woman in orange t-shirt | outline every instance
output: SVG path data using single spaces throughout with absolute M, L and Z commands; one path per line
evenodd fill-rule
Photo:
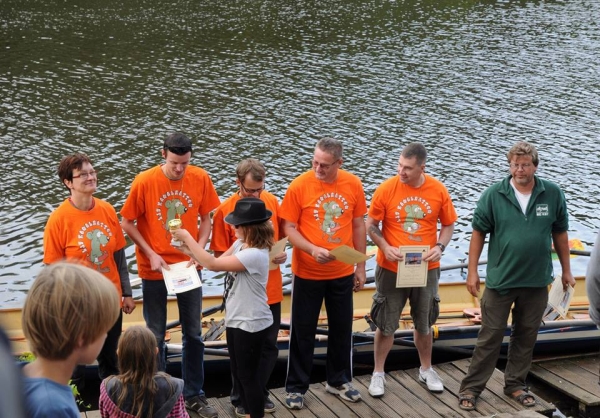
M 129 314 L 135 309 L 124 250 L 126 242 L 115 210 L 108 202 L 92 197 L 97 189 L 97 175 L 88 156 L 82 153 L 64 156 L 59 165 L 58 176 L 71 195 L 49 216 L 44 233 L 44 263 L 49 264 L 66 259 L 75 262 L 79 262 L 100 272 L 113 283 L 122 299 L 122 311 Z M 103 347 L 97 359 L 99 375 L 101 379 L 118 373 L 116 350 L 122 327 L 122 312 L 108 334 Z

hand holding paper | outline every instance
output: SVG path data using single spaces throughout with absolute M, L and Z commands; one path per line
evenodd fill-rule
M 548 304 L 557 311 L 562 318 L 566 318 L 570 305 L 574 292 L 574 288 L 570 285 L 567 286 L 567 290 L 565 292 L 563 289 L 562 279 L 560 275 L 557 275 L 555 278 L 548 296 Z
M 352 265 L 366 261 L 370 257 L 346 245 L 343 245 L 329 251 L 330 254 L 336 257 L 336 260 Z
M 163 276 L 168 292 L 172 294 L 185 292 L 203 286 L 196 270 L 195 266 L 188 266 L 188 262 L 186 261 L 169 265 L 169 270 L 162 268 Z
M 287 258 L 287 254 L 285 253 L 285 249 L 288 239 L 289 238 L 285 237 L 280 240 L 274 244 L 269 253 L 269 258 L 270 262 L 269 266 L 269 270 L 273 270 L 277 268 L 278 264 L 282 264 Z

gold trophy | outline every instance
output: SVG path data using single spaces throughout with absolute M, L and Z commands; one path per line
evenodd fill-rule
M 182 227 L 182 223 L 181 219 L 177 218 L 175 218 L 169 221 L 168 222 L 168 227 L 169 231 L 173 231 L 181 228 Z M 178 247 L 182 245 L 182 241 L 177 240 L 173 237 L 171 240 L 171 245 L 175 247 Z

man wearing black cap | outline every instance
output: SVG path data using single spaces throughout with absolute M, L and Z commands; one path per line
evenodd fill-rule
M 156 335 L 159 351 L 159 369 L 165 371 L 164 339 L 166 324 L 166 307 L 167 291 L 162 274 L 162 268 L 169 269 L 168 265 L 191 259 L 172 246 L 168 226 L 169 220 L 178 219 L 203 248 L 207 244 L 211 227 L 209 213 L 221 203 L 208 173 L 201 168 L 189 165 L 192 155 L 192 145 L 190 139 L 181 133 L 173 133 L 165 139 L 162 151 L 164 163 L 141 173 L 134 179 L 130 192 L 121 211 L 123 229 L 136 244 L 136 253 L 139 275 L 141 279 L 144 303 L 143 312 L 147 326 Z M 201 317 L 202 287 L 177 294 L 178 307 L 183 337 L 183 348 L 182 363 L 185 401 L 188 411 L 201 417 L 213 418 L 218 416 L 217 411 L 208 404 L 203 388 L 204 380 L 203 358 L 204 346 L 201 336 Z

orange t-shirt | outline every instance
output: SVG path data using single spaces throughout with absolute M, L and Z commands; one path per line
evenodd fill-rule
M 282 202 L 280 217 L 295 224 L 302 236 L 315 245 L 330 250 L 342 245 L 347 245 L 354 249 L 352 221 L 355 218 L 363 218 L 366 212 L 366 201 L 362 184 L 358 177 L 340 169 L 336 181 L 330 184 L 322 182 L 316 178 L 313 171 L 305 172 L 292 181 Z M 325 280 L 338 278 L 353 274 L 354 266 L 336 260 L 323 264 L 317 263 L 311 255 L 305 252 L 294 248 L 292 255 L 292 270 L 294 274 L 306 279 Z
M 167 222 L 177 217 L 182 220 L 183 226 L 194 238 L 198 240 L 199 229 L 198 225 L 200 216 L 208 214 L 219 205 L 220 201 L 208 173 L 199 167 L 188 166 L 182 180 L 172 181 L 167 178 L 162 171 L 160 166 L 156 166 L 137 175 L 132 184 L 130 192 L 121 210 L 121 215 L 127 220 L 136 220 L 138 230 L 147 243 L 158 254 L 169 264 L 190 260 L 189 257 L 171 245 L 171 235 L 168 230 Z M 144 279 L 155 280 L 163 280 L 162 273 L 151 269 L 149 260 L 143 252 L 136 246 L 136 255 L 139 276 Z
M 368 216 L 382 223 L 382 235 L 389 244 L 394 246 L 407 245 L 427 245 L 431 248 L 436 244 L 438 236 L 437 227 L 439 220 L 442 225 L 450 225 L 457 220 L 457 215 L 450 196 L 445 186 L 439 180 L 425 174 L 425 181 L 421 187 L 415 188 L 402 183 L 397 176 L 387 179 L 374 191 Z M 377 262 L 379 266 L 395 272 L 397 271 L 397 262 L 389 262 L 382 251 L 378 249 Z M 439 268 L 440 262 L 429 262 L 428 269 Z
M 237 239 L 234 227 L 226 223 L 224 219 L 229 213 L 233 212 L 236 202 L 241 198 L 239 194 L 235 193 L 221 204 L 216 210 L 213 216 L 212 235 L 210 244 L 210 248 L 214 251 L 224 252 L 231 247 Z M 269 271 L 267 286 L 267 296 L 269 305 L 281 302 L 283 300 L 282 277 L 279 265 L 277 268 Z M 279 204 L 277 198 L 267 191 L 263 191 L 260 195 L 260 199 L 265 203 L 265 207 L 273 213 L 271 219 L 274 230 L 274 234 L 275 240 L 280 239 L 279 228 Z
M 114 253 L 125 247 L 126 243 L 122 229 L 115 210 L 112 205 L 102 200 L 94 198 L 94 207 L 88 211 L 83 211 L 76 208 L 66 199 L 50 216 L 45 227 L 43 244 L 44 250 L 43 263 L 49 264 L 66 259 L 81 260 L 85 265 L 94 269 L 110 279 L 117 289 L 120 296 L 122 291 L 118 267 L 114 258 Z

